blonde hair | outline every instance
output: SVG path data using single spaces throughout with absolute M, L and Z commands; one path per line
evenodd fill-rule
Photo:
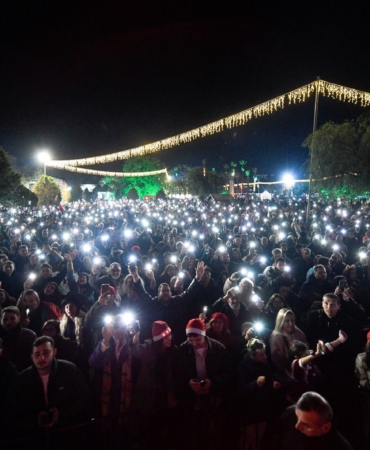
M 287 308 L 283 308 L 281 309 L 280 309 L 277 315 L 276 320 L 275 327 L 273 331 L 273 334 L 280 333 L 278 334 L 283 334 L 283 326 L 287 315 L 291 314 L 294 318 L 295 320 L 295 315 L 293 311 L 291 309 Z M 294 323 L 295 331 L 297 330 L 301 331 Z

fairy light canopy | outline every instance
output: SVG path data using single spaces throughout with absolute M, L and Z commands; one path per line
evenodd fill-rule
M 167 173 L 166 169 L 158 171 L 135 173 L 109 172 L 82 168 L 79 166 L 84 166 L 109 163 L 127 159 L 136 156 L 148 155 L 163 150 L 169 149 L 184 143 L 188 143 L 196 139 L 212 135 L 221 132 L 225 129 L 230 129 L 239 126 L 244 125 L 251 120 L 274 112 L 284 108 L 286 102 L 290 105 L 305 102 L 317 88 L 319 94 L 337 100 L 358 104 L 364 107 L 370 106 L 370 93 L 332 83 L 319 79 L 313 82 L 248 109 L 199 127 L 155 142 L 119 152 L 95 157 L 67 160 L 51 160 L 44 162 L 47 166 L 59 169 L 86 174 L 104 176 L 124 177 L 156 175 L 162 173 Z

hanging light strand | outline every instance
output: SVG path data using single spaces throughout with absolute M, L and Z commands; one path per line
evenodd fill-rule
M 62 167 L 56 164 L 50 166 L 59 169 L 63 168 L 65 170 L 72 172 L 99 176 L 124 177 L 138 177 L 158 175 L 165 174 L 168 178 L 168 173 L 166 168 L 154 171 L 144 172 L 116 172 L 104 171 L 89 169 L 82 168 L 74 166 L 65 165 Z
M 315 90 L 316 87 L 321 94 L 334 99 L 359 104 L 363 107 L 368 107 L 370 104 L 370 93 L 327 82 L 323 80 L 319 80 L 313 82 L 268 101 L 245 110 L 208 124 L 174 136 L 148 144 L 119 152 L 95 157 L 70 160 L 52 160 L 45 162 L 46 166 L 82 173 L 109 176 L 114 175 L 105 175 L 117 172 L 96 171 L 91 169 L 83 169 L 83 172 L 75 170 L 76 167 L 90 165 L 103 164 L 128 159 L 132 157 L 150 154 L 189 142 L 199 138 L 209 136 L 221 132 L 226 128 L 230 129 L 245 124 L 254 118 L 257 118 L 284 108 L 286 98 L 289 105 L 298 103 L 305 102 Z M 113 176 L 126 176 L 121 174 Z

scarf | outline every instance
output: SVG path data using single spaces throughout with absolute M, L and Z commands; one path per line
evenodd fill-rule
M 105 364 L 103 372 L 102 391 L 101 399 L 102 413 L 103 417 L 113 414 L 118 414 L 126 411 L 131 407 L 132 391 L 131 363 L 132 364 L 131 356 L 128 351 L 128 344 L 123 346 L 120 352 L 118 360 L 117 360 L 115 352 L 115 343 L 112 337 L 108 350 L 109 354 Z

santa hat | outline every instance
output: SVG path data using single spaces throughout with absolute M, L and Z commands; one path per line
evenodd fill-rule
M 167 336 L 171 333 L 171 330 L 166 322 L 162 321 L 155 321 L 152 325 L 152 331 L 153 341 L 155 342 Z
M 188 323 L 186 327 L 186 334 L 198 334 L 204 336 L 206 335 L 206 330 L 205 323 L 203 320 L 199 319 L 191 319 Z
M 221 320 L 227 328 L 228 326 L 229 328 L 229 322 L 228 317 L 224 314 L 220 312 L 215 312 L 217 313 L 212 314 L 210 321 L 211 322 L 213 322 L 215 320 Z

